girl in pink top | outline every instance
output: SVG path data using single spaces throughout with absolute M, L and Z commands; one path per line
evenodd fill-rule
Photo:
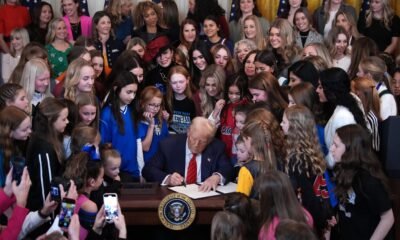
M 258 239 L 261 240 L 275 240 L 275 231 L 280 221 L 284 219 L 291 219 L 300 222 L 306 223 L 311 227 L 313 227 L 313 220 L 311 215 L 306 209 L 302 208 L 295 195 L 288 176 L 284 173 L 279 171 L 270 171 L 261 176 L 258 183 L 258 187 L 260 204 L 261 219 L 263 224 L 259 232 Z
M 96 145 L 98 143 L 88 143 L 82 147 L 82 151 L 80 153 L 73 155 L 66 165 L 66 169 L 63 176 L 68 179 L 81 180 L 81 182 L 75 181 L 77 184 L 78 196 L 74 212 L 79 214 L 80 228 L 80 240 L 86 239 L 89 232 L 93 225 L 98 209 L 95 203 L 89 199 L 90 193 L 98 189 L 103 182 L 104 170 Z M 73 135 L 73 141 L 75 140 Z

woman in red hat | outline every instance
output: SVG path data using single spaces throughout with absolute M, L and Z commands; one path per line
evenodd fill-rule
M 173 61 L 174 49 L 167 36 L 159 36 L 148 43 L 144 57 L 144 60 L 148 63 L 154 62 L 157 66 L 155 68 L 148 72 L 144 82 L 145 86 L 154 86 L 158 88 L 163 94 L 166 94 L 167 87 L 168 81 L 168 76 L 170 68 L 175 65 Z

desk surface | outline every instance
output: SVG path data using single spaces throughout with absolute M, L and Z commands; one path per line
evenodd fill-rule
M 126 220 L 127 225 L 160 225 L 161 223 L 158 217 L 158 209 L 160 201 L 167 195 L 174 192 L 165 187 L 157 187 L 155 194 L 134 194 L 124 195 L 120 197 L 119 201 L 121 208 Z M 215 213 L 223 209 L 225 196 L 224 195 L 212 197 L 194 200 L 193 201 L 196 207 L 196 218 L 193 224 L 210 224 Z

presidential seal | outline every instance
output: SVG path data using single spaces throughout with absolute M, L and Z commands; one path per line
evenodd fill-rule
M 172 230 L 181 230 L 185 229 L 190 226 L 193 222 L 195 218 L 196 214 L 196 209 L 194 204 L 192 200 L 187 196 L 183 194 L 179 193 L 173 193 L 168 195 L 161 201 L 159 206 L 158 211 L 159 218 L 163 225 L 168 228 Z

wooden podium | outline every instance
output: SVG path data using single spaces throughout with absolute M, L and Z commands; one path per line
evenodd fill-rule
M 127 224 L 128 226 L 141 225 L 162 225 L 158 217 L 158 208 L 161 201 L 165 196 L 174 192 L 165 187 L 161 187 L 157 186 L 154 193 L 146 194 L 124 194 L 120 197 L 119 202 Z M 193 201 L 196 207 L 196 217 L 193 225 L 207 225 L 211 224 L 212 218 L 216 212 L 223 210 L 224 202 L 224 195 L 194 200 Z

